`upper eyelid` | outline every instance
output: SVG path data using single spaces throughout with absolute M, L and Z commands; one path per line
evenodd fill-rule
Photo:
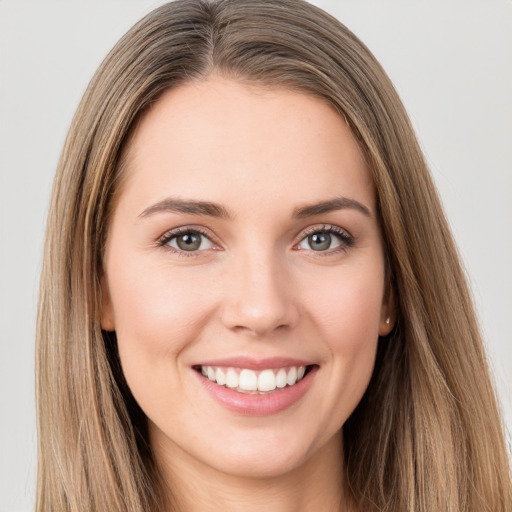
M 296 237 L 297 241 L 301 241 L 306 237 L 312 234 L 317 232 L 328 231 L 340 234 L 340 235 L 344 234 L 348 237 L 353 238 L 353 235 L 346 229 L 336 225 L 324 223 L 325 224 L 320 224 L 311 226 L 300 232 Z

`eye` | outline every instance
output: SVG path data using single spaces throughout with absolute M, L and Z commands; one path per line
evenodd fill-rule
M 298 249 L 312 250 L 318 252 L 323 252 L 332 251 L 336 249 L 349 247 L 353 243 L 353 239 L 350 235 L 340 228 L 332 226 L 320 228 L 315 228 L 308 233 L 300 242 L 297 246 Z
M 188 230 L 190 229 L 170 233 L 161 241 L 161 245 L 166 245 L 176 250 L 190 252 L 212 249 L 213 245 L 212 241 L 207 236 L 200 232 L 195 230 Z

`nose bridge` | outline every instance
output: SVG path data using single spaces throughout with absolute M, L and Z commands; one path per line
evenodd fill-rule
M 223 315 L 223 320 L 226 327 L 250 332 L 255 335 L 260 336 L 271 332 L 279 328 L 294 326 L 298 318 L 298 309 L 291 292 L 292 288 L 291 276 L 286 264 L 286 258 L 278 253 L 274 247 L 260 247 L 247 248 L 234 257 L 228 275 L 229 284 L 227 285 Z

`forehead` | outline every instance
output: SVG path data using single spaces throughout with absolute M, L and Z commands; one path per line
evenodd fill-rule
M 151 201 L 167 195 L 186 196 L 220 202 L 243 199 L 243 204 L 257 206 L 268 201 L 312 201 L 340 195 L 357 196 L 373 209 L 374 189 L 361 152 L 344 119 L 326 101 L 314 96 L 286 89 L 252 86 L 216 76 L 203 81 L 187 83 L 165 92 L 143 116 L 131 138 L 126 155 L 126 192 L 135 191 L 140 198 Z

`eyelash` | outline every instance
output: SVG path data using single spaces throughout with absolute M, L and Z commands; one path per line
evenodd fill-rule
M 198 234 L 210 240 L 212 244 L 217 245 L 210 233 L 199 227 L 181 227 L 172 230 L 166 233 L 157 241 L 157 245 L 163 249 L 171 252 L 181 257 L 193 257 L 197 256 L 197 253 L 203 251 L 187 251 L 174 248 L 168 245 L 171 240 L 185 234 Z
M 309 236 L 316 233 L 324 233 L 336 235 L 340 240 L 340 245 L 334 249 L 323 251 L 315 251 L 310 248 L 310 252 L 314 253 L 314 257 L 325 257 L 340 253 L 341 252 L 346 252 L 349 248 L 353 246 L 356 239 L 345 230 L 337 226 L 325 224 L 321 226 L 316 225 L 308 229 L 300 235 L 300 240 L 293 246 L 296 247 Z
M 295 248 L 304 240 L 309 236 L 316 233 L 324 233 L 336 235 L 340 240 L 340 245 L 333 250 L 319 251 L 309 250 L 317 257 L 323 257 L 344 252 L 354 245 L 355 241 L 354 237 L 345 230 L 336 226 L 323 224 L 322 226 L 317 225 L 309 228 L 305 231 L 301 233 L 300 238 L 295 242 L 293 247 Z M 178 237 L 183 234 L 198 234 L 205 237 L 214 245 L 218 245 L 210 233 L 199 227 L 180 227 L 165 233 L 157 242 L 158 246 L 182 257 L 196 257 L 199 253 L 205 251 L 187 251 L 177 249 L 168 245 L 171 240 Z

